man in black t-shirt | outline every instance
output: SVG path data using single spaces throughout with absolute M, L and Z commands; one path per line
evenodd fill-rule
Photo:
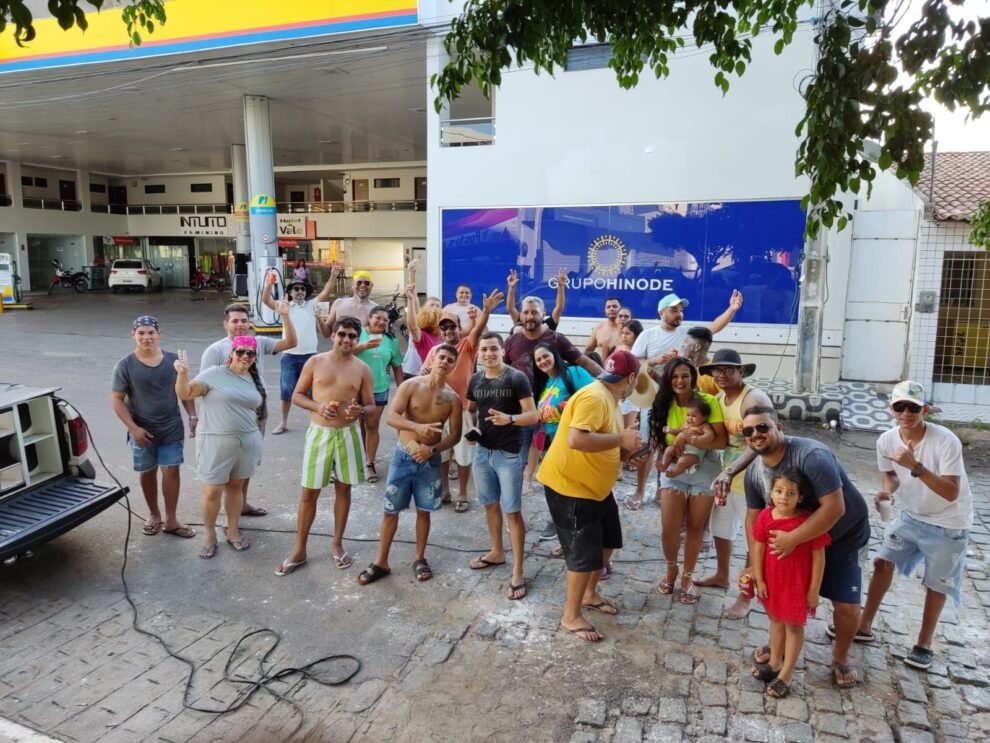
M 760 512 L 769 505 L 773 478 L 785 469 L 798 469 L 810 483 L 810 492 L 804 494 L 799 507 L 812 513 L 801 525 L 789 532 L 771 531 L 767 549 L 783 560 L 799 545 L 828 533 L 832 542 L 825 550 L 825 566 L 819 595 L 832 600 L 834 623 L 827 632 L 835 638 L 833 653 L 833 675 L 836 686 L 849 689 L 862 681 L 862 671 L 849 662 L 849 652 L 859 624 L 862 575 L 860 554 L 867 545 L 870 534 L 867 505 L 863 497 L 851 482 L 832 451 L 822 443 L 807 438 L 785 437 L 775 409 L 755 405 L 744 412 L 742 433 L 756 458 L 745 472 L 745 493 L 747 506 L 746 533 L 751 555 L 754 542 L 753 529 Z M 765 647 L 754 651 L 754 659 L 762 664 L 770 659 Z
M 522 448 L 521 428 L 533 425 L 539 420 L 529 381 L 522 373 L 504 364 L 502 337 L 495 332 L 485 332 L 479 341 L 479 358 L 484 368 L 470 379 L 467 390 L 469 426 L 474 429 L 473 435 L 465 437 L 475 446 L 473 468 L 478 500 L 484 506 L 491 540 L 491 550 L 469 564 L 472 569 L 479 570 L 505 564 L 505 553 L 502 538 L 504 513 L 507 520 L 513 556 L 513 568 L 508 595 L 512 601 L 526 596 L 526 585 L 523 573 L 525 526 L 521 511 L 522 460 L 526 455 Z

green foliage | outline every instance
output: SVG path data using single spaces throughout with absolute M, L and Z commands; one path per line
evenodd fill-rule
M 792 42 L 800 13 L 813 5 L 823 15 L 817 18 L 814 33 L 819 52 L 814 75 L 802 90 L 807 106 L 796 132 L 800 140 L 795 166 L 797 176 L 808 176 L 810 187 L 803 203 L 809 214 L 808 237 L 816 235 L 821 226 L 843 228 L 849 220 L 840 195 L 870 189 L 878 171 L 892 170 L 898 178 L 915 184 L 924 165 L 924 146 L 932 137 L 934 119 L 919 106 L 929 95 L 950 109 L 963 106 L 976 117 L 990 108 L 990 17 L 965 22 L 954 19 L 950 9 L 965 0 L 923 0 L 920 18 L 896 39 L 891 15 L 903 11 L 900 0 L 837 0 L 830 4 L 804 0 L 628 0 L 619 3 L 614 0 L 469 0 L 462 15 L 454 19 L 443 43 L 451 61 L 430 81 L 438 93 L 434 103 L 438 111 L 466 85 L 477 83 L 486 96 L 501 83 L 502 70 L 531 62 L 537 74 L 563 67 L 571 46 L 591 40 L 608 41 L 612 47 L 611 66 L 621 87 L 634 88 L 645 67 L 660 79 L 670 74 L 669 56 L 689 42 L 708 51 L 716 87 L 726 94 L 732 77 L 742 75 L 751 64 L 751 38 L 763 32 L 772 35 L 778 56 Z M 880 155 L 874 163 L 863 152 L 867 139 L 880 145 Z
M 990 251 L 990 200 L 981 203 L 975 215 L 970 221 L 972 229 L 970 240 L 973 244 L 986 250 Z
M 132 45 L 140 45 L 142 32 L 153 33 L 156 27 L 165 24 L 166 18 L 163 0 L 126 0 L 122 13 L 122 19 L 126 25 L 127 35 Z M 14 40 L 20 47 L 36 38 L 33 15 L 23 0 L 0 0 L 0 34 L 12 25 Z M 48 10 L 63 30 L 68 30 L 76 26 L 83 31 L 88 27 L 84 9 L 80 6 L 83 0 L 48 0 Z M 104 6 L 106 0 L 85 0 L 87 4 L 98 11 Z

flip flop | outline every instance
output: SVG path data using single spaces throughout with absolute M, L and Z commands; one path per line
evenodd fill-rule
M 256 517 L 260 517 L 268 515 L 268 510 L 264 508 L 252 506 L 247 509 L 242 511 L 241 516 Z
M 489 561 L 482 557 L 472 560 L 469 566 L 472 570 L 482 570 L 498 566 L 504 565 L 506 561 L 497 562 Z
M 769 645 L 764 645 L 753 649 L 752 658 L 755 664 L 760 665 L 765 665 L 769 662 L 769 658 L 771 651 Z M 761 660 L 760 657 L 766 657 L 766 660 Z
M 288 431 L 289 429 L 283 425 L 279 425 L 272 431 L 272 435 L 280 435 Z
M 143 535 L 152 536 L 157 535 L 162 529 L 164 522 L 158 521 L 160 522 L 149 523 L 145 523 L 142 528 Z
M 377 474 L 376 469 L 374 464 L 367 464 L 366 469 L 370 470 L 371 474 L 366 477 L 366 481 L 369 483 L 375 483 L 379 481 L 379 477 Z
M 469 504 L 467 500 L 463 499 L 459 499 L 455 502 L 454 509 L 455 513 L 463 513 L 469 511 Z
M 242 536 L 240 539 L 236 540 L 226 539 L 226 542 L 236 551 L 241 552 L 249 550 L 251 545 L 248 539 Z
M 631 497 L 627 497 L 624 502 L 624 505 L 627 510 L 634 511 L 639 511 L 642 505 L 642 499 L 638 499 Z
M 412 564 L 414 575 L 417 581 L 422 582 L 430 580 L 433 576 L 431 568 L 425 559 L 417 560 Z
M 346 569 L 352 566 L 353 562 L 352 557 L 345 551 L 342 555 L 336 556 L 331 554 L 335 564 L 338 569 Z
M 838 688 L 843 689 L 854 688 L 861 682 L 862 676 L 861 669 L 857 666 L 853 664 L 843 664 L 834 662 L 832 667 L 833 677 L 833 681 Z M 850 682 L 840 682 L 836 677 L 836 670 L 844 676 L 853 672 L 856 676 L 855 680 Z
M 788 684 L 779 678 L 775 678 L 767 684 L 766 694 L 771 697 L 780 699 L 788 696 L 790 692 L 790 688 Z
M 559 629 L 574 635 L 580 639 L 587 642 L 596 643 L 601 641 L 605 638 L 600 635 L 594 626 L 589 624 L 588 626 L 573 629 L 569 629 L 560 624 Z M 583 637 L 582 634 L 591 633 L 599 635 L 595 640 L 587 637 Z
M 215 556 L 217 549 L 217 543 L 215 542 L 210 545 L 202 548 L 199 553 L 199 559 L 211 559 Z
M 274 571 L 275 576 L 283 577 L 288 575 L 307 563 L 306 559 L 299 562 L 292 562 L 287 559 L 282 561 L 282 565 Z
M 361 585 L 369 585 L 391 574 L 391 570 L 382 568 L 374 563 L 370 563 L 368 567 L 359 574 L 357 582 Z
M 196 536 L 196 532 L 192 528 L 183 525 L 172 529 L 163 529 L 164 533 L 167 534 L 183 538 L 192 538 Z
M 509 592 L 507 596 L 508 600 L 520 600 L 526 597 L 528 592 L 525 578 L 521 584 L 515 585 L 510 582 L 509 588 Z M 514 595 L 521 591 L 521 595 Z
M 765 682 L 770 682 L 777 678 L 780 670 L 775 670 L 767 663 L 756 663 L 751 671 L 751 675 L 758 680 Z
M 603 598 L 602 602 L 591 604 L 582 604 L 582 608 L 600 612 L 601 613 L 607 615 L 617 615 L 619 612 L 618 607 L 616 602 L 608 598 Z

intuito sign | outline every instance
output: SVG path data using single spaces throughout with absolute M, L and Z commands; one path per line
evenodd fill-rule
M 190 215 L 179 217 L 180 234 L 198 236 L 229 236 L 229 223 L 228 215 Z

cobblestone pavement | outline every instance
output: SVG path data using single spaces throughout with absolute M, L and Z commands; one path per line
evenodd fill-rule
M 607 639 L 592 646 L 556 629 L 565 588 L 563 564 L 548 555 L 553 543 L 536 541 L 546 513 L 541 496 L 526 498 L 528 597 L 507 602 L 508 568 L 471 572 L 466 562 L 485 549 L 484 521 L 476 503 L 465 516 L 446 509 L 436 516 L 429 558 L 437 577 L 421 585 L 412 578 L 410 545 L 395 544 L 390 577 L 364 589 L 355 584 L 357 569 L 371 560 L 378 527 L 382 483 L 356 489 L 346 546 L 355 556 L 355 569 L 335 570 L 325 554 L 331 524 L 327 496 L 317 521 L 308 565 L 285 579 L 271 573 L 292 542 L 300 429 L 270 441 L 256 494 L 273 513 L 250 523 L 253 548 L 242 556 L 226 549 L 209 562 L 194 559 L 198 541 L 131 535 L 126 576 L 144 628 L 155 632 L 197 668 L 186 701 L 193 707 L 220 708 L 233 702 L 248 686 L 223 679 L 228 660 L 235 678 L 254 680 L 273 638 L 255 635 L 232 657 L 235 645 L 247 632 L 271 626 L 284 638 L 264 664 L 268 670 L 301 665 L 334 653 L 353 653 L 363 664 L 355 678 L 334 687 L 292 675 L 268 685 L 296 706 L 261 690 L 239 711 L 223 716 L 183 708 L 187 668 L 152 639 L 135 632 L 120 580 L 125 512 L 116 508 L 0 572 L 0 716 L 63 741 L 376 741 L 380 740 L 613 741 L 745 740 L 750 741 L 968 741 L 990 739 L 990 677 L 987 673 L 990 585 L 985 549 L 990 545 L 990 467 L 966 457 L 978 507 L 969 554 L 963 608 L 946 607 L 936 640 L 937 662 L 926 675 L 901 663 L 918 630 L 923 595 L 919 580 L 897 579 L 876 622 L 878 643 L 853 649 L 867 673 L 863 686 L 842 692 L 831 685 L 827 607 L 809 623 L 806 648 L 789 699 L 771 700 L 749 673 L 749 652 L 766 640 L 767 618 L 758 609 L 741 623 L 720 618 L 732 596 L 706 588 L 696 606 L 684 606 L 654 590 L 659 573 L 659 511 L 653 504 L 623 515 L 626 546 L 615 558 L 615 573 L 602 589 L 622 606 L 618 617 L 589 616 Z M 865 491 L 877 484 L 872 436 L 798 428 L 830 443 Z M 112 471 L 133 481 L 116 441 L 120 431 L 95 403 L 82 402 Z M 102 391 L 108 361 L 92 358 L 71 384 Z M 311 669 L 327 682 L 350 674 L 355 664 L 345 659 Z M 183 487 L 183 517 L 196 521 L 196 489 L 190 473 Z M 411 538 L 412 518 L 400 518 L 399 539 Z M 631 473 L 616 488 L 620 497 L 631 491 Z M 212 334 L 189 329 L 186 335 L 206 342 Z M 0 360 L 0 378 L 10 377 L 12 369 Z M 385 435 L 386 453 L 395 437 Z

